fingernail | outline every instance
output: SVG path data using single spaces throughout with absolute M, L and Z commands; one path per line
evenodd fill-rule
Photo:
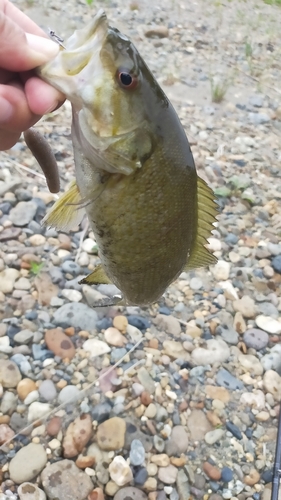
M 53 58 L 57 55 L 60 49 L 59 45 L 55 42 L 47 38 L 42 37 L 38 36 L 28 33 L 26 33 L 26 39 L 29 46 L 36 54 L 40 60 L 38 64 L 41 64 L 48 61 Z
M 1 97 L 0 98 L 0 123 L 3 124 L 7 123 L 11 118 L 14 110 L 12 105 L 5 99 Z
M 51 106 L 51 107 L 46 110 L 44 114 L 46 114 L 50 113 L 56 109 L 59 105 L 59 104 L 58 100 L 56 103 Z

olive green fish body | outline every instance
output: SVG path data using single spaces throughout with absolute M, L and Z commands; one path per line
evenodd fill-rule
M 216 260 L 205 248 L 206 239 L 210 236 L 216 213 L 213 193 L 197 175 L 189 144 L 182 126 L 174 109 L 132 43 L 117 30 L 108 26 L 105 14 L 99 11 L 89 27 L 75 33 L 65 44 L 66 49 L 40 70 L 41 77 L 66 94 L 73 105 L 72 137 L 74 151 L 76 182 L 55 205 L 47 216 L 46 223 L 66 231 L 75 223 L 79 222 L 85 208 L 98 245 L 101 264 L 82 282 L 90 284 L 112 282 L 120 289 L 126 304 L 146 305 L 159 299 L 171 282 L 177 278 L 182 270 L 211 264 Z

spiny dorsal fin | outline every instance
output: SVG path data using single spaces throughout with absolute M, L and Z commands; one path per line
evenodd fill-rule
M 80 281 L 79 280 L 79 284 L 95 285 L 102 284 L 110 284 L 112 283 L 107 276 L 101 264 L 99 264 L 94 270 L 94 271 L 85 278 Z
M 57 200 L 43 219 L 41 224 L 66 232 L 70 230 L 70 229 L 79 225 L 85 213 L 83 209 L 83 204 L 81 207 L 81 196 L 77 185 L 75 180 L 73 180 L 70 185 L 69 189 Z
M 217 261 L 216 257 L 207 250 L 205 246 L 207 239 L 211 236 L 211 232 L 213 229 L 213 225 L 216 221 L 216 216 L 218 212 L 218 208 L 216 203 L 214 200 L 214 194 L 210 187 L 206 184 L 204 180 L 197 176 L 197 189 L 198 211 L 198 222 L 196 239 L 192 250 L 190 256 L 184 269 L 186 271 L 196 268 L 209 266 L 210 265 L 214 265 Z

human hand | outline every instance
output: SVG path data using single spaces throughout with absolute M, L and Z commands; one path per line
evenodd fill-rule
M 47 37 L 45 33 L 30 19 L 18 9 L 8 0 L 0 0 L 0 150 L 9 149 L 17 142 L 22 132 L 33 125 L 45 114 L 55 109 L 64 99 L 64 95 L 38 78 L 33 69 L 53 58 L 59 52 L 59 46 Z

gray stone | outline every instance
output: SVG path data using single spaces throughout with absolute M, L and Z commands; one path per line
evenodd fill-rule
M 253 348 L 258 351 L 259 350 L 263 349 L 267 346 L 269 339 L 269 338 L 268 334 L 264 331 L 259 329 L 251 328 L 244 333 L 243 338 L 244 341 L 247 347 L 252 348 Z
M 27 344 L 33 340 L 34 334 L 35 333 L 30 330 L 26 329 L 16 333 L 16 335 L 14 337 L 14 341 L 19 344 Z
M 268 114 L 264 113 L 249 113 L 249 119 L 254 125 L 258 125 L 266 123 L 270 121 L 270 118 Z
M 146 452 L 152 451 L 151 450 L 153 446 L 153 440 L 152 436 L 150 436 L 142 432 L 138 427 L 138 422 L 134 423 L 134 421 L 127 421 L 126 424 L 125 444 L 124 447 L 125 449 L 130 450 L 132 441 L 136 439 L 137 440 L 141 441 L 142 444 Z
M 17 395 L 12 392 L 8 391 L 5 391 L 3 396 L 1 400 L 0 411 L 5 415 L 11 414 L 16 408 L 17 407 L 18 399 Z
M 276 371 L 280 376 L 281 374 L 281 345 L 277 344 L 271 348 L 269 353 L 265 354 L 260 360 L 263 367 L 265 371 L 272 370 Z
M 225 431 L 222 429 L 217 428 L 206 433 L 204 438 L 206 443 L 209 445 L 213 445 L 214 444 L 218 441 L 221 440 L 224 435 Z
M 39 388 L 39 393 L 42 398 L 46 401 L 51 401 L 56 398 L 57 394 L 57 391 L 55 386 L 52 380 L 48 379 L 42 382 Z
M 260 108 L 263 107 L 264 101 L 264 96 L 259 94 L 257 94 L 252 96 L 251 96 L 249 100 L 249 104 L 253 105 L 252 106 Z
M 224 328 L 220 326 L 217 329 L 217 334 L 219 334 L 224 341 L 231 345 L 237 345 L 239 338 L 238 334 L 234 328 Z
M 55 311 L 53 319 L 54 324 L 58 326 L 72 326 L 75 328 L 80 328 L 81 330 L 94 331 L 98 317 L 97 313 L 92 309 L 86 305 L 82 303 L 69 303 L 64 305 Z
M 232 375 L 228 371 L 223 368 L 221 368 L 218 372 L 216 376 L 216 381 L 218 385 L 226 388 L 232 390 L 241 390 L 245 387 L 244 386 L 242 382 Z
M 11 461 L 9 468 L 10 477 L 16 484 L 20 484 L 26 481 L 29 481 L 37 477 L 46 464 L 47 462 L 47 456 L 46 452 L 44 448 L 41 444 L 30 443 L 19 450 Z
M 130 486 L 129 487 L 125 487 L 120 489 L 114 496 L 114 500 L 148 500 L 148 498 L 146 494 L 142 491 L 137 488 Z
M 189 441 L 187 433 L 184 427 L 180 425 L 173 427 L 170 438 L 167 442 L 166 445 L 166 452 L 169 456 L 176 455 L 180 455 L 181 453 L 185 453 L 187 450 Z
M 272 317 L 276 319 L 278 318 L 279 314 L 277 307 L 275 307 L 272 303 L 268 302 L 262 302 L 257 306 L 258 312 L 259 314 L 263 314 L 263 315 Z
M 142 465 L 145 459 L 145 450 L 140 440 L 134 439 L 131 444 L 131 448 L 129 458 L 130 456 L 130 462 L 133 466 L 137 466 Z
M 70 400 L 72 401 L 76 399 L 80 396 L 80 391 L 76 386 L 72 385 L 68 385 L 62 389 L 59 394 L 58 398 L 59 404 L 63 404 L 68 402 Z
M 65 459 L 55 463 L 50 464 L 42 471 L 41 478 L 42 484 L 49 500 L 55 500 L 59 499 L 68 500 L 85 500 L 93 488 L 93 484 L 91 478 L 83 471 L 78 468 L 73 461 Z
M 145 367 L 141 367 L 138 371 L 137 375 L 140 383 L 145 389 L 147 391 L 152 394 L 155 392 L 155 384 L 153 380 L 148 372 Z
M 4 388 L 15 388 L 21 379 L 22 378 L 19 370 L 18 367 L 13 361 L 9 360 L 0 359 L 0 382 Z
M 10 219 L 16 227 L 17 226 L 22 227 L 26 225 L 33 220 L 34 217 L 37 211 L 37 205 L 35 202 L 31 201 L 26 202 L 22 201 L 15 206 L 15 207 L 11 209 L 9 216 Z

